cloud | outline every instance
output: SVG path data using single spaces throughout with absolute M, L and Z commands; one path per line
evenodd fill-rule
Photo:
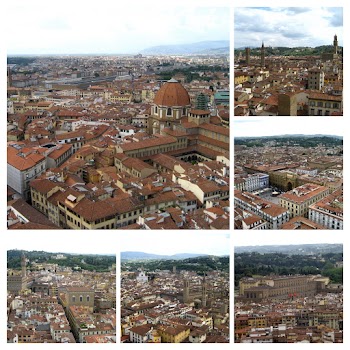
M 340 8 L 331 8 L 329 11 L 329 17 L 328 15 L 329 24 L 334 27 L 342 27 L 343 25 L 343 9 L 339 7 Z
M 45 30 L 67 30 L 71 29 L 71 27 L 68 21 L 62 18 L 56 17 L 51 18 L 53 19 L 48 20 L 44 19 L 40 24 L 40 27 Z
M 227 7 L 216 7 L 196 6 L 189 4 L 182 5 L 153 6 L 149 3 L 139 3 L 135 6 L 130 6 L 130 3 L 102 0 L 96 5 L 69 0 L 61 0 L 60 5 L 54 8 L 43 0 L 33 0 L 29 2 L 24 2 L 8 4 L 8 23 L 4 26 L 11 28 L 11 35 L 8 39 L 7 50 L 8 54 L 28 53 L 135 53 L 147 47 L 166 44 L 183 44 L 207 40 L 229 40 L 229 12 Z M 31 37 L 41 38 L 35 42 L 30 41 L 23 35 L 24 31 L 30 33 Z M 9 20 L 16 16 L 16 27 Z
M 339 45 L 342 45 L 342 8 L 331 8 L 319 7 L 315 8 L 299 7 L 269 8 L 258 8 L 249 7 L 245 8 L 236 8 L 234 12 L 234 17 L 235 23 L 234 30 L 235 48 L 248 46 L 255 47 L 259 46 L 262 39 L 266 45 L 277 46 L 286 46 L 290 47 L 303 46 L 313 47 L 323 45 L 327 45 L 331 43 L 335 33 L 338 35 Z
M 305 33 L 301 32 L 292 32 L 288 30 L 290 29 L 286 30 L 287 29 L 283 30 L 282 29 L 281 33 L 285 38 L 294 39 L 304 38 L 305 37 Z
M 297 15 L 303 13 L 308 12 L 312 10 L 311 8 L 303 7 L 289 7 L 282 9 L 282 11 L 292 15 Z

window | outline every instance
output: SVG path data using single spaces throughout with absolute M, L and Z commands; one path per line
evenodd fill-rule
M 91 301 L 90 300 L 90 298 L 89 294 L 86 298 L 87 302 Z
M 171 114 L 171 108 L 167 108 L 167 116 L 171 116 L 172 112 Z
M 156 105 L 154 110 L 155 114 L 159 113 L 158 112 L 158 107 Z
M 84 296 L 80 295 L 79 300 L 81 303 L 83 301 L 83 297 Z
M 319 102 L 321 101 L 317 102 L 317 106 L 319 107 L 323 107 L 323 102 Z

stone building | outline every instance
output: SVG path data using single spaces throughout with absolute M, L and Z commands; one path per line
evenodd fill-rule
M 307 217 L 309 208 L 309 206 L 316 202 L 320 200 L 329 194 L 329 188 L 311 183 L 307 183 L 303 185 L 298 187 L 297 187 L 292 190 L 285 193 L 279 196 L 279 202 L 280 206 L 288 210 L 290 214 L 291 218 L 298 216 L 303 216 Z
M 28 282 L 26 267 L 26 258 L 24 254 L 23 252 L 21 260 L 21 273 L 11 272 L 7 275 L 7 290 L 12 293 L 19 294 L 19 293 L 27 288 Z
M 274 299 L 285 299 L 294 297 L 302 297 L 313 296 L 317 293 L 325 288 L 325 282 L 322 280 L 315 280 L 313 276 L 299 275 L 292 276 L 279 276 L 263 277 L 259 279 L 247 278 L 240 279 L 240 296 L 251 301 Z
M 67 286 L 65 295 L 67 306 L 68 307 L 73 306 L 71 305 L 78 306 L 85 306 L 91 308 L 93 311 L 94 305 L 95 292 L 90 288 L 84 287 L 68 287 Z
M 191 106 L 189 94 L 183 86 L 176 79 L 171 79 L 161 87 L 155 96 L 148 123 L 148 132 L 151 134 L 161 133 L 159 132 L 166 127 L 173 128 L 175 124 L 179 124 L 182 117 L 188 115 L 188 112 Z

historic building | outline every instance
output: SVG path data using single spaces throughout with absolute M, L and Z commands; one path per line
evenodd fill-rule
M 173 128 L 175 124 L 179 124 L 182 117 L 188 115 L 189 110 L 191 107 L 189 94 L 183 86 L 176 79 L 171 79 L 161 87 L 155 96 L 153 105 L 151 109 L 151 114 L 148 121 L 148 132 L 152 134 L 161 133 L 159 132 L 166 127 Z
M 343 190 L 342 188 L 335 191 L 329 195 L 311 205 L 308 210 L 308 215 L 309 219 L 318 224 L 329 229 L 343 229 Z
M 279 202 L 280 206 L 288 210 L 290 214 L 291 218 L 298 216 L 302 216 L 307 217 L 309 208 L 309 206 L 316 202 L 320 200 L 329 194 L 329 188 L 311 183 L 307 183 L 283 194 L 279 196 Z
M 325 289 L 325 279 L 315 279 L 314 276 L 298 275 L 293 276 L 267 276 L 259 278 L 242 278 L 239 283 L 240 292 L 240 296 L 251 301 L 278 299 L 284 299 L 291 298 L 295 296 L 300 297 L 314 296 L 316 293 Z
M 26 258 L 24 254 L 22 254 L 21 263 L 21 272 L 17 272 L 11 271 L 7 276 L 7 289 L 8 291 L 13 293 L 18 294 L 26 289 L 27 289 L 28 284 L 28 280 L 26 268 Z
M 288 210 L 282 207 L 264 199 L 258 196 L 248 192 L 243 192 L 239 190 L 235 190 L 234 195 L 234 201 L 235 207 L 245 211 L 247 211 L 258 216 L 263 219 L 267 222 L 268 229 L 279 229 L 284 224 L 289 221 L 290 215 Z
M 191 284 L 189 280 L 185 279 L 183 283 L 184 283 L 183 288 L 183 302 L 185 303 L 189 303 L 193 302 L 197 299 L 201 301 L 201 306 L 204 307 L 207 305 L 207 285 L 206 281 L 204 276 L 201 285 L 197 285 L 195 286 Z

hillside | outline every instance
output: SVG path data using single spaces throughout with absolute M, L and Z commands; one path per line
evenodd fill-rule
M 286 47 L 265 47 L 265 56 L 318 56 L 324 53 L 329 53 L 333 52 L 333 45 L 325 45 L 323 46 L 318 46 L 313 48 L 311 47 L 292 47 L 294 48 Z M 256 48 L 251 48 L 251 56 L 260 56 L 261 51 L 261 47 Z M 234 55 L 236 56 L 240 54 L 245 55 L 245 48 L 239 48 L 234 50 Z M 342 52 L 342 47 L 338 47 L 338 52 Z
M 229 272 L 229 257 L 227 256 L 220 257 L 216 256 L 207 256 L 199 256 L 190 258 L 182 259 L 175 259 L 170 256 L 166 259 L 138 260 L 132 260 L 122 261 L 122 265 L 121 267 L 122 271 L 134 271 L 141 267 L 143 267 L 145 271 L 167 270 L 171 271 L 175 265 L 177 271 L 183 270 L 188 271 L 193 271 L 200 274 L 206 273 L 212 271 L 222 271 Z
M 116 264 L 116 258 L 112 255 L 77 254 L 61 253 L 57 252 L 55 253 L 40 251 L 9 250 L 7 253 L 7 268 L 17 269 L 21 269 L 21 261 L 22 253 L 24 252 L 26 259 L 29 260 L 27 267 L 30 271 L 32 262 L 40 263 L 55 264 L 68 267 L 101 272 L 109 271 L 112 265 Z M 63 254 L 65 258 L 63 259 L 57 259 L 53 258 L 58 254 Z

